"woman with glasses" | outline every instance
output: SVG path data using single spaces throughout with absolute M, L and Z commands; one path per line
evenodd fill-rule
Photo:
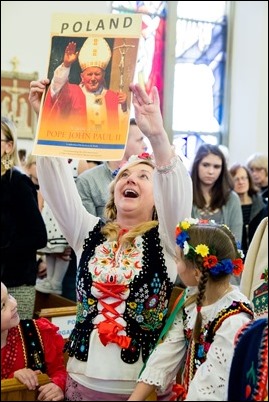
M 230 169 L 231 175 L 234 181 L 234 189 L 239 196 L 240 199 L 243 217 L 242 249 L 245 255 L 247 251 L 255 231 L 260 222 L 268 213 L 265 208 L 262 196 L 259 192 L 259 190 L 255 185 L 251 174 L 247 167 L 240 164 L 234 164 Z
M 259 189 L 265 203 L 266 204 L 268 204 L 268 156 L 264 154 L 260 153 L 253 153 L 248 159 L 246 165 L 250 171 L 254 182 L 255 184 Z

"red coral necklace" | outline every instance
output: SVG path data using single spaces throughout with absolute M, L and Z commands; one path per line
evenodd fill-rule
M 3 360 L 2 358 L 1 365 L 1 379 L 6 379 L 10 376 L 8 375 L 14 370 L 12 370 L 17 358 L 18 348 L 19 338 L 19 334 L 18 327 L 12 327 L 8 332 L 6 343 L 5 347 L 4 347 L 1 352 L 3 353 L 3 349 L 5 350 L 5 356 Z

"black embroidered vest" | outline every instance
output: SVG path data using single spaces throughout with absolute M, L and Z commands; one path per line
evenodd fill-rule
M 164 325 L 168 309 L 168 303 L 172 292 L 173 284 L 170 279 L 167 272 L 163 251 L 161 246 L 158 231 L 158 226 L 148 231 L 142 236 L 143 242 L 143 255 L 141 272 L 137 275 L 129 286 L 130 293 L 126 301 L 126 308 L 123 317 L 127 324 L 125 329 L 127 336 L 131 338 L 131 343 L 128 349 L 121 349 L 121 357 L 123 361 L 130 364 L 134 363 L 139 359 L 140 351 L 142 351 L 142 357 L 144 362 L 154 347 Z M 104 242 L 105 238 L 101 233 L 101 223 L 99 222 L 96 226 L 93 231 L 89 233 L 89 238 L 85 240 L 84 248 L 78 268 L 77 280 L 78 304 L 76 322 L 75 326 L 65 347 L 70 357 L 75 356 L 78 360 L 87 361 L 90 335 L 93 329 L 93 319 L 98 315 L 97 304 L 98 300 L 91 294 L 92 276 L 88 269 L 88 262 L 93 255 L 96 247 Z
M 24 357 L 26 361 L 25 362 L 25 367 L 29 368 L 33 370 L 39 370 L 45 373 L 46 369 L 44 353 L 44 348 L 41 336 L 38 328 L 35 322 L 35 320 L 31 319 L 25 319 L 20 321 L 19 326 L 18 326 L 20 334 L 24 347 L 25 353 Z
M 238 301 L 234 301 L 231 305 L 226 308 L 222 309 L 218 314 L 215 319 L 207 323 L 205 327 L 201 328 L 201 332 L 199 342 L 194 345 L 194 352 L 189 354 L 189 362 L 187 358 L 187 363 L 185 366 L 185 370 L 183 375 L 184 381 L 183 381 L 186 391 L 190 382 L 199 366 L 205 361 L 210 347 L 214 340 L 215 334 L 225 320 L 230 317 L 239 313 L 244 312 L 249 315 L 250 319 L 254 319 L 254 315 L 252 307 L 247 303 L 242 302 Z M 190 345 L 192 338 L 192 331 L 188 331 L 185 329 L 184 331 L 188 346 L 192 346 Z M 183 321 L 187 320 L 187 315 L 185 309 L 183 312 Z

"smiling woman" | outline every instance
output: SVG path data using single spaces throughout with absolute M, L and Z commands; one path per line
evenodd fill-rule
M 77 288 L 77 300 L 78 306 L 76 324 L 66 345 L 69 356 L 67 367 L 69 373 L 65 395 L 66 400 L 72 400 L 74 390 L 81 400 L 103 400 L 122 401 L 128 399 L 144 362 L 154 346 L 163 327 L 168 311 L 168 303 L 177 275 L 174 257 L 174 219 L 190 215 L 192 200 L 192 186 L 190 177 L 181 160 L 174 154 L 163 126 L 158 92 L 156 87 L 148 94 L 138 85 L 132 85 L 133 100 L 138 128 L 150 139 L 154 154 L 155 162 L 146 153 L 132 158 L 122 166 L 109 188 L 110 194 L 105 211 L 106 222 L 99 218 L 88 213 L 83 205 L 67 163 L 61 158 L 37 157 L 37 165 L 40 189 L 44 197 L 51 207 L 63 233 L 76 254 L 78 263 Z M 31 83 L 30 100 L 38 113 L 39 102 L 33 92 L 37 93 L 36 88 L 45 89 L 43 81 Z M 108 364 L 98 364 L 105 359 Z M 149 99 L 153 103 L 148 105 Z
M 137 156 L 131 156 L 128 162 L 123 165 L 119 170 L 114 181 L 111 183 L 110 187 L 111 195 L 106 206 L 106 215 L 108 219 L 112 221 L 116 219 L 119 224 L 121 218 L 120 213 L 116 207 L 116 203 L 120 202 L 121 194 L 124 194 L 124 197 L 129 198 L 139 198 L 141 209 L 139 213 L 141 221 L 148 221 L 156 219 L 156 210 L 154 206 L 154 202 L 152 190 L 153 188 L 153 170 L 155 166 L 153 159 L 151 159 L 149 154 L 145 153 Z M 142 187 L 141 192 L 145 192 L 144 198 L 141 198 L 137 188 L 136 183 L 137 179 Z M 145 208 L 145 202 L 149 203 L 151 199 L 152 205 L 152 209 Z M 144 185 L 143 182 L 150 182 L 150 187 L 148 184 Z

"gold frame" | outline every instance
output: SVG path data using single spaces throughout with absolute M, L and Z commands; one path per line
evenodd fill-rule
M 30 82 L 38 79 L 38 72 L 30 73 L 23 73 L 16 71 L 1 71 L 1 115 L 10 119 L 16 123 L 18 138 L 25 139 L 34 139 L 36 126 L 37 122 L 37 118 L 28 100 Z

